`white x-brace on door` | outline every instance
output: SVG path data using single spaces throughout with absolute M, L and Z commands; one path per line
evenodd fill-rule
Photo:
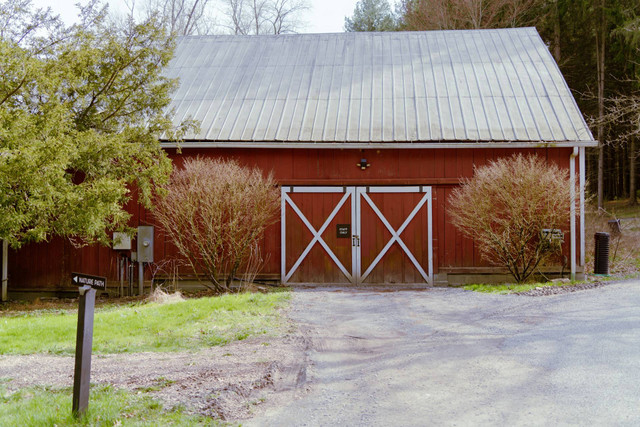
M 320 245 L 326 254 L 351 284 L 359 284 L 365 282 L 394 245 L 398 246 L 416 270 L 424 283 L 432 284 L 433 272 L 432 221 L 432 205 L 431 188 L 426 186 L 318 187 L 297 187 L 283 186 L 281 192 L 282 196 L 281 203 L 281 283 L 292 283 L 291 279 L 315 245 Z M 323 237 L 337 214 L 343 209 L 350 208 L 351 226 L 351 265 L 342 262 Z M 378 242 L 381 248 L 373 260 L 366 265 L 363 265 L 362 249 L 362 239 L 371 236 L 362 236 L 362 226 L 363 206 L 374 212 L 381 225 L 391 236 L 387 242 Z M 398 228 L 394 228 L 372 196 L 379 193 L 419 195 L 417 203 L 406 217 L 395 219 L 403 221 Z M 294 200 L 294 193 L 318 194 L 325 193 L 335 193 L 337 202 L 330 212 L 325 212 L 326 217 L 318 227 L 314 226 Z M 418 237 L 426 240 L 428 253 L 426 258 L 417 259 L 411 249 L 405 242 L 402 235 L 415 218 L 418 212 L 426 210 L 426 227 L 419 228 L 427 235 Z M 303 248 L 288 248 L 286 214 L 288 208 L 311 234 L 312 238 Z M 287 268 L 287 249 L 294 252 L 293 263 Z

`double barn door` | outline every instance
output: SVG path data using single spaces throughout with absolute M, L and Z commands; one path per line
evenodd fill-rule
M 433 272 L 432 251 L 432 212 L 431 188 L 424 186 L 293 187 L 282 186 L 281 249 L 281 271 L 283 283 L 359 284 L 366 283 L 432 283 Z

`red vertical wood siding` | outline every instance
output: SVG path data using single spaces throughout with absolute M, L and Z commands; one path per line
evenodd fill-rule
M 433 241 L 435 274 L 442 267 L 485 266 L 473 241 L 465 238 L 451 224 L 448 213 L 448 198 L 461 177 L 472 177 L 474 166 L 482 166 L 495 159 L 510 156 L 515 152 L 528 154 L 534 153 L 563 168 L 569 169 L 570 148 L 498 149 L 365 149 L 248 149 L 234 148 L 226 149 L 188 148 L 179 154 L 174 150 L 167 150 L 178 168 L 186 157 L 236 158 L 243 165 L 260 168 L 267 173 L 271 172 L 281 185 L 314 185 L 333 186 L 356 185 L 431 185 L 433 192 Z M 9 256 L 9 289 L 36 289 L 69 287 L 69 274 L 74 271 L 103 275 L 113 282 L 117 279 L 117 253 L 108 248 L 93 247 L 77 249 L 61 239 L 55 238 L 45 244 L 31 244 L 16 252 L 12 251 Z M 280 222 L 267 228 L 262 242 L 262 252 L 266 259 L 263 274 L 280 275 Z M 177 255 L 175 249 L 165 238 L 161 230 L 156 229 L 154 258 L 158 261 Z M 133 214 L 129 225 L 154 224 L 153 216 L 132 201 L 127 208 Z M 322 199 L 322 207 L 313 207 L 309 218 L 316 227 L 320 227 L 316 216 L 329 209 L 336 199 Z M 341 213 L 324 234 L 328 237 L 335 229 L 337 221 L 347 221 L 346 213 Z M 337 273 L 330 269 L 316 272 L 320 277 L 336 277 Z M 355 165 L 364 157 L 371 166 L 364 171 Z M 309 232 L 301 229 L 297 238 L 311 239 Z M 305 205 L 317 202 L 304 199 Z M 342 253 L 339 258 L 351 263 Z M 568 242 L 564 249 L 568 256 Z M 311 269 L 316 267 L 309 265 L 303 268 Z M 566 229 L 567 241 L 569 228 L 568 223 Z M 311 253 L 320 258 L 325 255 Z M 389 233 L 381 228 L 380 233 Z M 296 262 L 287 259 L 287 263 Z

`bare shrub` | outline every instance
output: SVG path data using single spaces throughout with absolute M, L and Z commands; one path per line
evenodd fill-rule
M 235 160 L 186 159 L 183 169 L 174 171 L 165 197 L 157 202 L 155 216 L 170 240 L 184 257 L 198 277 L 201 272 L 211 284 L 210 288 L 218 292 L 227 292 L 238 271 L 248 260 L 252 262 L 251 251 L 267 226 L 274 222 L 279 208 L 279 192 L 271 173 L 265 178 L 259 169 L 242 167 Z
M 171 292 L 175 292 L 178 291 L 178 283 L 180 280 L 180 268 L 189 265 L 183 260 L 170 258 L 149 264 L 151 275 L 151 285 L 152 289 L 156 289 L 156 287 L 160 287 L 164 290 Z M 161 279 L 157 280 L 160 275 Z
M 260 247 L 257 243 L 252 244 L 248 252 L 248 255 L 244 264 L 242 278 L 237 279 L 241 282 L 241 289 L 245 290 L 246 286 L 244 285 L 253 283 L 258 274 L 269 259 L 269 254 L 264 258 Z
M 454 190 L 449 200 L 451 217 L 454 225 L 478 244 L 481 255 L 492 264 L 505 266 L 518 283 L 525 281 L 535 269 L 561 250 L 561 242 L 542 237 L 542 229 L 566 229 L 570 218 L 570 181 L 568 172 L 535 156 L 523 156 L 519 154 L 511 157 L 498 159 L 483 167 L 476 168 L 474 177 L 463 179 L 462 186 Z

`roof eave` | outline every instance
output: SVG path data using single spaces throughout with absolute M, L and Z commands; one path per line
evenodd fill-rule
M 191 141 L 175 142 L 161 141 L 162 148 L 247 148 L 316 149 L 449 149 L 472 148 L 494 148 L 498 149 L 509 148 L 552 148 L 575 147 L 598 147 L 598 142 L 594 140 L 580 141 L 557 141 L 553 142 L 533 141 L 460 142 L 285 142 L 263 141 Z

